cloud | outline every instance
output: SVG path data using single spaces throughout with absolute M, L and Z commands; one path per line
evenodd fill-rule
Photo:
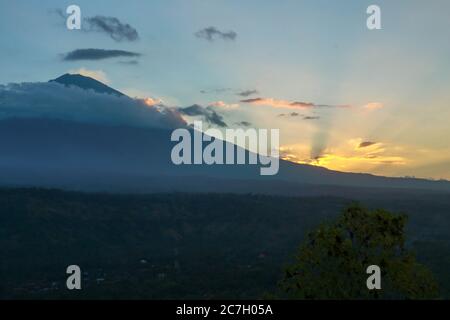
M 271 98 L 253 98 L 249 99 L 244 99 L 239 102 L 260 106 L 269 106 L 275 108 L 299 109 L 318 108 L 324 108 L 345 107 L 350 107 L 346 105 L 331 105 L 317 104 L 309 102 L 294 101 L 282 100 Z
M 308 116 L 302 115 L 297 112 L 292 112 L 290 113 L 284 113 L 278 114 L 277 118 L 278 117 L 297 117 L 302 116 L 302 120 L 317 120 L 321 118 L 318 116 Z
M 360 150 L 355 152 L 352 144 L 344 145 L 335 145 L 331 148 L 321 148 L 319 144 L 313 151 L 312 146 L 307 143 L 299 143 L 301 144 L 285 145 L 280 146 L 280 157 L 285 160 L 300 163 L 321 166 L 329 169 L 348 172 L 373 172 L 381 166 L 397 166 L 407 164 L 408 159 L 403 156 L 396 153 L 395 150 L 388 150 L 375 154 L 371 153 L 369 154 Z
M 83 30 L 89 32 L 97 32 L 104 33 L 111 37 L 114 40 L 118 42 L 125 41 L 135 41 L 139 39 L 139 36 L 137 30 L 128 24 L 122 23 L 117 17 L 97 16 L 93 17 L 85 18 L 83 22 L 87 27 L 86 29 L 83 24 Z
M 139 53 L 121 50 L 117 50 L 97 49 L 90 48 L 88 49 L 77 49 L 70 52 L 64 55 L 63 60 L 66 61 L 89 60 L 98 60 L 119 57 L 138 57 L 142 55 Z
M 319 128 L 318 131 L 315 132 L 312 137 L 310 155 L 310 159 L 312 159 L 317 161 L 321 157 L 323 156 L 328 144 L 329 138 L 329 132 L 323 128 Z
M 215 27 L 211 26 L 200 30 L 195 33 L 195 36 L 198 38 L 204 39 L 209 41 L 213 41 L 217 39 L 228 40 L 235 40 L 237 36 L 237 33 L 233 31 L 229 31 L 225 32 L 219 30 Z
M 211 107 L 215 107 L 225 109 L 234 109 L 239 108 L 239 104 L 230 104 L 226 103 L 223 101 L 214 101 L 216 102 L 212 102 L 207 106 Z
M 68 73 L 73 74 L 78 74 L 92 78 L 106 84 L 110 83 L 110 81 L 107 76 L 106 73 L 101 70 L 90 70 L 83 67 L 82 67 L 78 69 L 72 69 L 68 71 Z
M 366 104 L 363 108 L 366 109 L 371 110 L 375 110 L 384 108 L 384 105 L 381 103 L 377 102 L 374 102 Z
M 300 108 L 310 108 L 314 106 L 312 103 L 298 102 L 295 101 L 293 102 L 285 100 L 279 100 L 271 98 L 250 98 L 252 99 L 247 99 L 241 100 L 242 103 L 246 103 L 259 106 L 270 106 L 276 108 L 293 108 L 291 109 Z
M 304 115 L 303 120 L 317 120 L 321 118 L 318 116 L 305 116 Z
M 205 94 L 221 94 L 231 92 L 236 95 L 242 97 L 247 97 L 258 93 L 258 91 L 256 90 L 243 90 L 228 88 L 222 88 L 206 89 L 200 90 L 200 93 Z
M 0 119 L 11 118 L 47 118 L 92 123 L 115 125 L 122 125 L 138 127 L 171 128 L 183 127 L 187 124 L 176 110 L 162 106 L 149 107 L 144 100 L 95 92 L 91 90 L 85 90 L 75 86 L 67 86 L 54 82 L 44 83 L 17 83 L 6 85 L 0 85 Z
M 300 116 L 300 114 L 296 112 L 292 112 L 287 114 L 283 113 L 278 115 L 278 117 L 285 117 L 283 116 L 295 117 Z
M 218 94 L 230 91 L 233 89 L 229 88 L 217 88 L 215 89 L 208 89 L 200 90 L 200 93 L 205 94 Z
M 247 127 L 251 126 L 251 123 L 247 121 L 242 121 L 234 123 L 239 126 Z
M 308 145 L 304 144 L 297 144 L 295 145 L 284 145 L 280 146 L 279 150 L 281 159 L 297 163 L 308 163 L 312 160 L 310 159 L 309 158 L 309 152 L 310 148 Z
M 358 147 L 359 148 L 364 148 L 377 144 L 377 142 L 365 141 L 364 141 L 360 143 Z
M 148 98 L 142 99 L 147 106 L 163 105 L 163 101 L 161 99 L 157 99 L 149 97 Z
M 258 91 L 256 90 L 245 90 L 237 93 L 238 96 L 247 97 L 251 95 L 258 94 Z
M 140 63 L 136 60 L 131 60 L 129 61 L 120 61 L 117 63 L 124 65 L 137 65 Z
M 189 116 L 202 116 L 205 120 L 211 124 L 218 125 L 216 126 L 223 127 L 227 127 L 227 125 L 224 121 L 222 116 L 215 111 L 210 107 L 205 108 L 197 104 L 184 108 L 178 108 L 177 110 L 182 114 Z
M 102 16 L 98 15 L 93 17 L 87 17 L 82 20 L 81 26 L 81 30 L 85 32 L 93 32 L 102 33 L 108 36 L 117 42 L 128 41 L 132 42 L 139 40 L 139 35 L 137 30 L 129 24 L 121 22 L 118 18 L 114 17 Z M 50 10 L 49 13 L 57 15 L 60 19 L 65 28 L 66 23 L 65 23 L 68 16 L 62 9 L 58 8 L 59 9 Z

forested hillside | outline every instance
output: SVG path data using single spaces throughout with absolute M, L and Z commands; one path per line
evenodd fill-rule
M 167 194 L 133 195 L 93 194 L 37 189 L 0 189 L 0 298 L 48 298 L 61 297 L 96 298 L 258 298 L 274 291 L 281 277 L 284 266 L 290 262 L 296 250 L 307 232 L 321 223 L 337 216 L 353 199 L 326 197 L 280 197 L 253 195 L 211 194 Z M 450 267 L 449 251 L 450 201 L 447 194 L 427 194 L 422 197 L 397 194 L 393 196 L 358 198 L 367 207 L 381 207 L 409 215 L 407 245 L 418 253 L 418 259 L 434 273 L 441 287 L 443 296 L 449 297 L 450 280 L 447 274 Z M 70 292 L 65 288 L 66 267 L 72 264 L 80 265 L 83 273 L 82 291 Z

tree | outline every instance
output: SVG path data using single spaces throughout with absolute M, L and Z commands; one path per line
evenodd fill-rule
M 407 221 L 407 215 L 396 215 L 384 210 L 378 210 L 370 211 L 357 204 L 353 204 L 344 210 L 342 214 L 333 222 L 321 225 L 315 230 L 308 234 L 307 238 L 300 248 L 294 263 L 285 270 L 285 275 L 280 284 L 281 289 L 289 298 L 310 299 L 422 299 L 438 297 L 438 287 L 430 271 L 416 261 L 414 254 L 405 248 L 405 225 Z M 378 265 L 381 269 L 381 290 L 369 290 L 366 285 L 366 280 L 371 275 L 366 273 L 366 268 L 371 265 Z

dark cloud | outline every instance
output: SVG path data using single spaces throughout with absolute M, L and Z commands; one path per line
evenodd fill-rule
M 136 60 L 131 60 L 129 61 L 119 61 L 119 64 L 128 65 L 137 65 L 140 63 Z
M 206 109 L 201 106 L 197 104 L 194 104 L 194 105 L 184 108 L 179 108 L 178 110 L 183 114 L 190 116 L 196 116 L 203 115 L 206 111 Z
M 292 112 L 290 113 L 286 113 L 288 114 L 282 113 L 283 114 L 278 114 L 278 117 L 282 117 L 287 116 L 292 117 L 296 117 L 300 116 L 300 114 L 296 112 Z
M 109 36 L 114 40 L 118 42 L 127 41 L 136 41 L 140 38 L 137 30 L 129 24 L 121 22 L 118 18 L 114 17 L 103 16 L 97 15 L 98 16 L 83 18 L 81 25 L 81 30 L 85 32 L 95 32 L 102 33 Z M 58 9 L 48 11 L 57 15 L 65 25 L 65 22 L 68 16 L 62 9 L 58 8 Z
M 329 138 L 329 131 L 325 128 L 318 128 L 318 131 L 316 131 L 312 138 L 312 143 L 311 147 L 310 158 L 314 160 L 318 160 L 322 157 L 325 150 L 326 150 Z
M 310 102 L 294 101 L 284 100 L 280 99 L 268 98 L 256 97 L 258 98 L 252 98 L 240 100 L 240 102 L 260 106 L 270 106 L 274 108 L 284 108 L 297 109 L 318 108 L 346 108 L 351 106 L 345 105 L 336 105 L 318 104 Z
M 278 117 L 297 117 L 302 116 L 302 119 L 305 120 L 317 120 L 321 118 L 318 116 L 305 116 L 300 114 L 296 112 L 292 112 L 285 114 L 287 113 L 278 114 Z
M 303 120 L 317 120 L 321 118 L 318 116 L 305 116 L 304 115 Z
M 177 111 L 164 106 L 150 107 L 143 100 L 135 99 L 125 96 L 119 96 L 87 90 L 74 86 L 68 86 L 55 82 L 47 82 L 45 83 L 18 83 L 6 85 L 0 85 L 0 119 L 11 118 L 41 118 L 58 119 L 88 123 L 132 126 L 137 127 L 172 128 L 186 126 L 185 122 Z
M 258 91 L 256 90 L 246 90 L 244 91 L 238 92 L 237 94 L 238 96 L 247 97 L 251 95 L 258 94 Z
M 231 91 L 238 96 L 245 97 L 247 97 L 251 95 L 257 94 L 259 92 L 256 90 L 241 90 L 229 88 L 214 88 L 212 89 L 206 89 L 200 90 L 200 93 L 205 94 L 218 94 L 227 93 Z
M 233 31 L 229 31 L 225 32 L 219 30 L 215 27 L 211 26 L 200 30 L 195 33 L 195 36 L 198 38 L 204 39 L 209 41 L 213 41 L 217 39 L 228 40 L 235 40 L 237 36 L 237 33 Z
M 245 103 L 247 103 L 257 105 L 264 105 L 271 106 L 277 108 L 310 108 L 315 106 L 315 104 L 307 102 L 293 101 L 281 100 L 270 98 L 266 98 L 259 97 L 255 98 L 252 98 L 240 100 L 240 102 Z
M 250 99 L 246 99 L 240 100 L 240 102 L 247 103 L 257 103 L 262 101 L 264 99 L 262 98 L 248 98 Z
M 365 142 L 361 142 L 359 145 L 359 148 L 363 148 L 371 146 L 377 144 L 377 142 L 367 141 L 363 141 Z
M 97 49 L 90 48 L 88 49 L 77 49 L 70 52 L 64 55 L 63 60 L 67 61 L 86 60 L 98 60 L 111 58 L 122 57 L 138 57 L 142 55 L 139 53 L 121 50 L 117 50 Z
M 381 163 L 386 164 L 397 164 L 402 163 L 402 161 L 392 160 L 382 160 Z
M 200 91 L 200 93 L 205 94 L 209 94 L 213 93 L 214 94 L 218 94 L 231 91 L 233 89 L 229 88 L 218 88 L 214 89 L 205 89 Z
M 139 39 L 138 31 L 127 23 L 122 23 L 119 19 L 115 17 L 99 16 L 93 16 L 95 17 L 84 18 L 84 24 L 81 29 L 88 32 L 97 32 L 104 33 L 108 35 L 114 40 L 118 42 L 125 41 L 135 41 Z
M 236 125 L 241 126 L 247 127 L 251 126 L 251 123 L 247 121 L 242 121 L 235 123 Z
M 223 117 L 211 108 L 209 107 L 205 108 L 197 104 L 184 108 L 178 108 L 177 110 L 182 114 L 189 116 L 202 116 L 205 120 L 211 124 L 218 125 L 216 126 L 223 127 L 227 127 L 227 124 L 224 122 Z

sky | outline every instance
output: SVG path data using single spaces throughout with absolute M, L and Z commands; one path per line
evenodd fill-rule
M 363 172 L 388 176 L 412 176 L 437 179 L 450 179 L 450 44 L 448 32 L 450 28 L 450 2 L 446 0 L 417 1 L 413 0 L 379 1 L 352 0 L 344 1 L 318 0 L 300 1 L 243 0 L 85 1 L 45 1 L 2 0 L 0 4 L 0 84 L 47 81 L 68 72 L 91 76 L 133 97 L 146 98 L 150 104 L 159 103 L 176 108 L 197 106 L 188 110 L 218 116 L 221 122 L 212 122 L 211 126 L 280 129 L 280 151 L 283 158 L 296 162 L 324 166 L 330 169 L 351 172 Z M 80 6 L 82 19 L 81 30 L 67 30 L 66 25 L 66 8 L 73 4 Z M 368 30 L 366 8 L 373 3 L 381 8 L 382 30 Z M 186 118 L 190 122 L 192 113 L 185 112 Z

